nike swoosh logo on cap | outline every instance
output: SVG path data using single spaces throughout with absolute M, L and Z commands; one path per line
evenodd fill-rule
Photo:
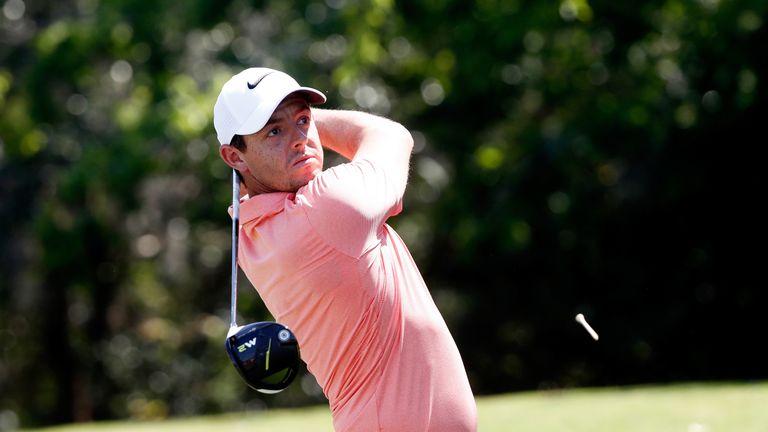
M 256 88 L 261 81 L 267 76 L 273 72 L 267 72 L 265 75 L 258 79 L 255 83 L 247 82 L 247 85 L 248 89 L 252 89 Z

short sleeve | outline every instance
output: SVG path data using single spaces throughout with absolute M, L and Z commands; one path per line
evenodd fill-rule
M 298 192 L 296 198 L 296 203 L 302 207 L 312 228 L 331 246 L 356 259 L 378 243 L 379 233 L 388 218 L 399 213 L 402 209 L 402 200 L 405 185 L 375 162 L 366 159 L 362 159 L 336 166 L 324 171 Z

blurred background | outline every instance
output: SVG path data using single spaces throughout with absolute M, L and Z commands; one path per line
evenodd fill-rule
M 766 231 L 764 150 L 768 109 L 768 3 L 763 0 L 562 0 L 548 3 L 517 0 L 268 0 L 264 1 L 0 0 L 0 430 L 100 419 L 150 419 L 325 403 L 313 376 L 304 373 L 288 391 L 274 397 L 247 389 L 227 359 L 223 345 L 229 314 L 230 173 L 218 156 L 211 109 L 222 84 L 233 74 L 253 65 L 280 68 L 329 95 L 328 107 L 366 110 L 403 122 L 412 132 L 416 142 L 404 212 L 390 221 L 407 242 L 461 350 L 475 393 L 482 395 L 528 390 L 694 381 L 766 379 L 768 359 L 761 344 L 766 328 Z M 240 278 L 240 322 L 271 319 L 245 278 Z M 583 312 L 602 337 L 596 344 L 573 319 Z

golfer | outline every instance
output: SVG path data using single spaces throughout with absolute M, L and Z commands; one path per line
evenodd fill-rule
M 239 264 L 276 320 L 289 327 L 297 337 L 302 357 L 329 400 L 335 431 L 459 432 L 477 430 L 476 406 L 459 351 L 404 242 L 385 221 L 401 211 L 413 142 L 410 133 L 398 123 L 364 112 L 317 109 L 327 99 L 320 91 L 299 85 L 291 76 L 273 69 L 250 68 L 232 77 L 223 87 L 214 108 L 214 121 L 223 162 L 239 172 L 247 196 L 242 197 L 240 211 Z M 346 163 L 323 170 L 324 149 L 331 150 L 350 160 Z

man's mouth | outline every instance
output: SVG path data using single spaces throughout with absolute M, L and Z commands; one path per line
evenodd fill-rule
M 309 163 L 313 158 L 314 160 L 314 156 L 310 155 L 306 154 L 308 155 L 303 155 L 296 160 L 292 165 L 297 166 Z

